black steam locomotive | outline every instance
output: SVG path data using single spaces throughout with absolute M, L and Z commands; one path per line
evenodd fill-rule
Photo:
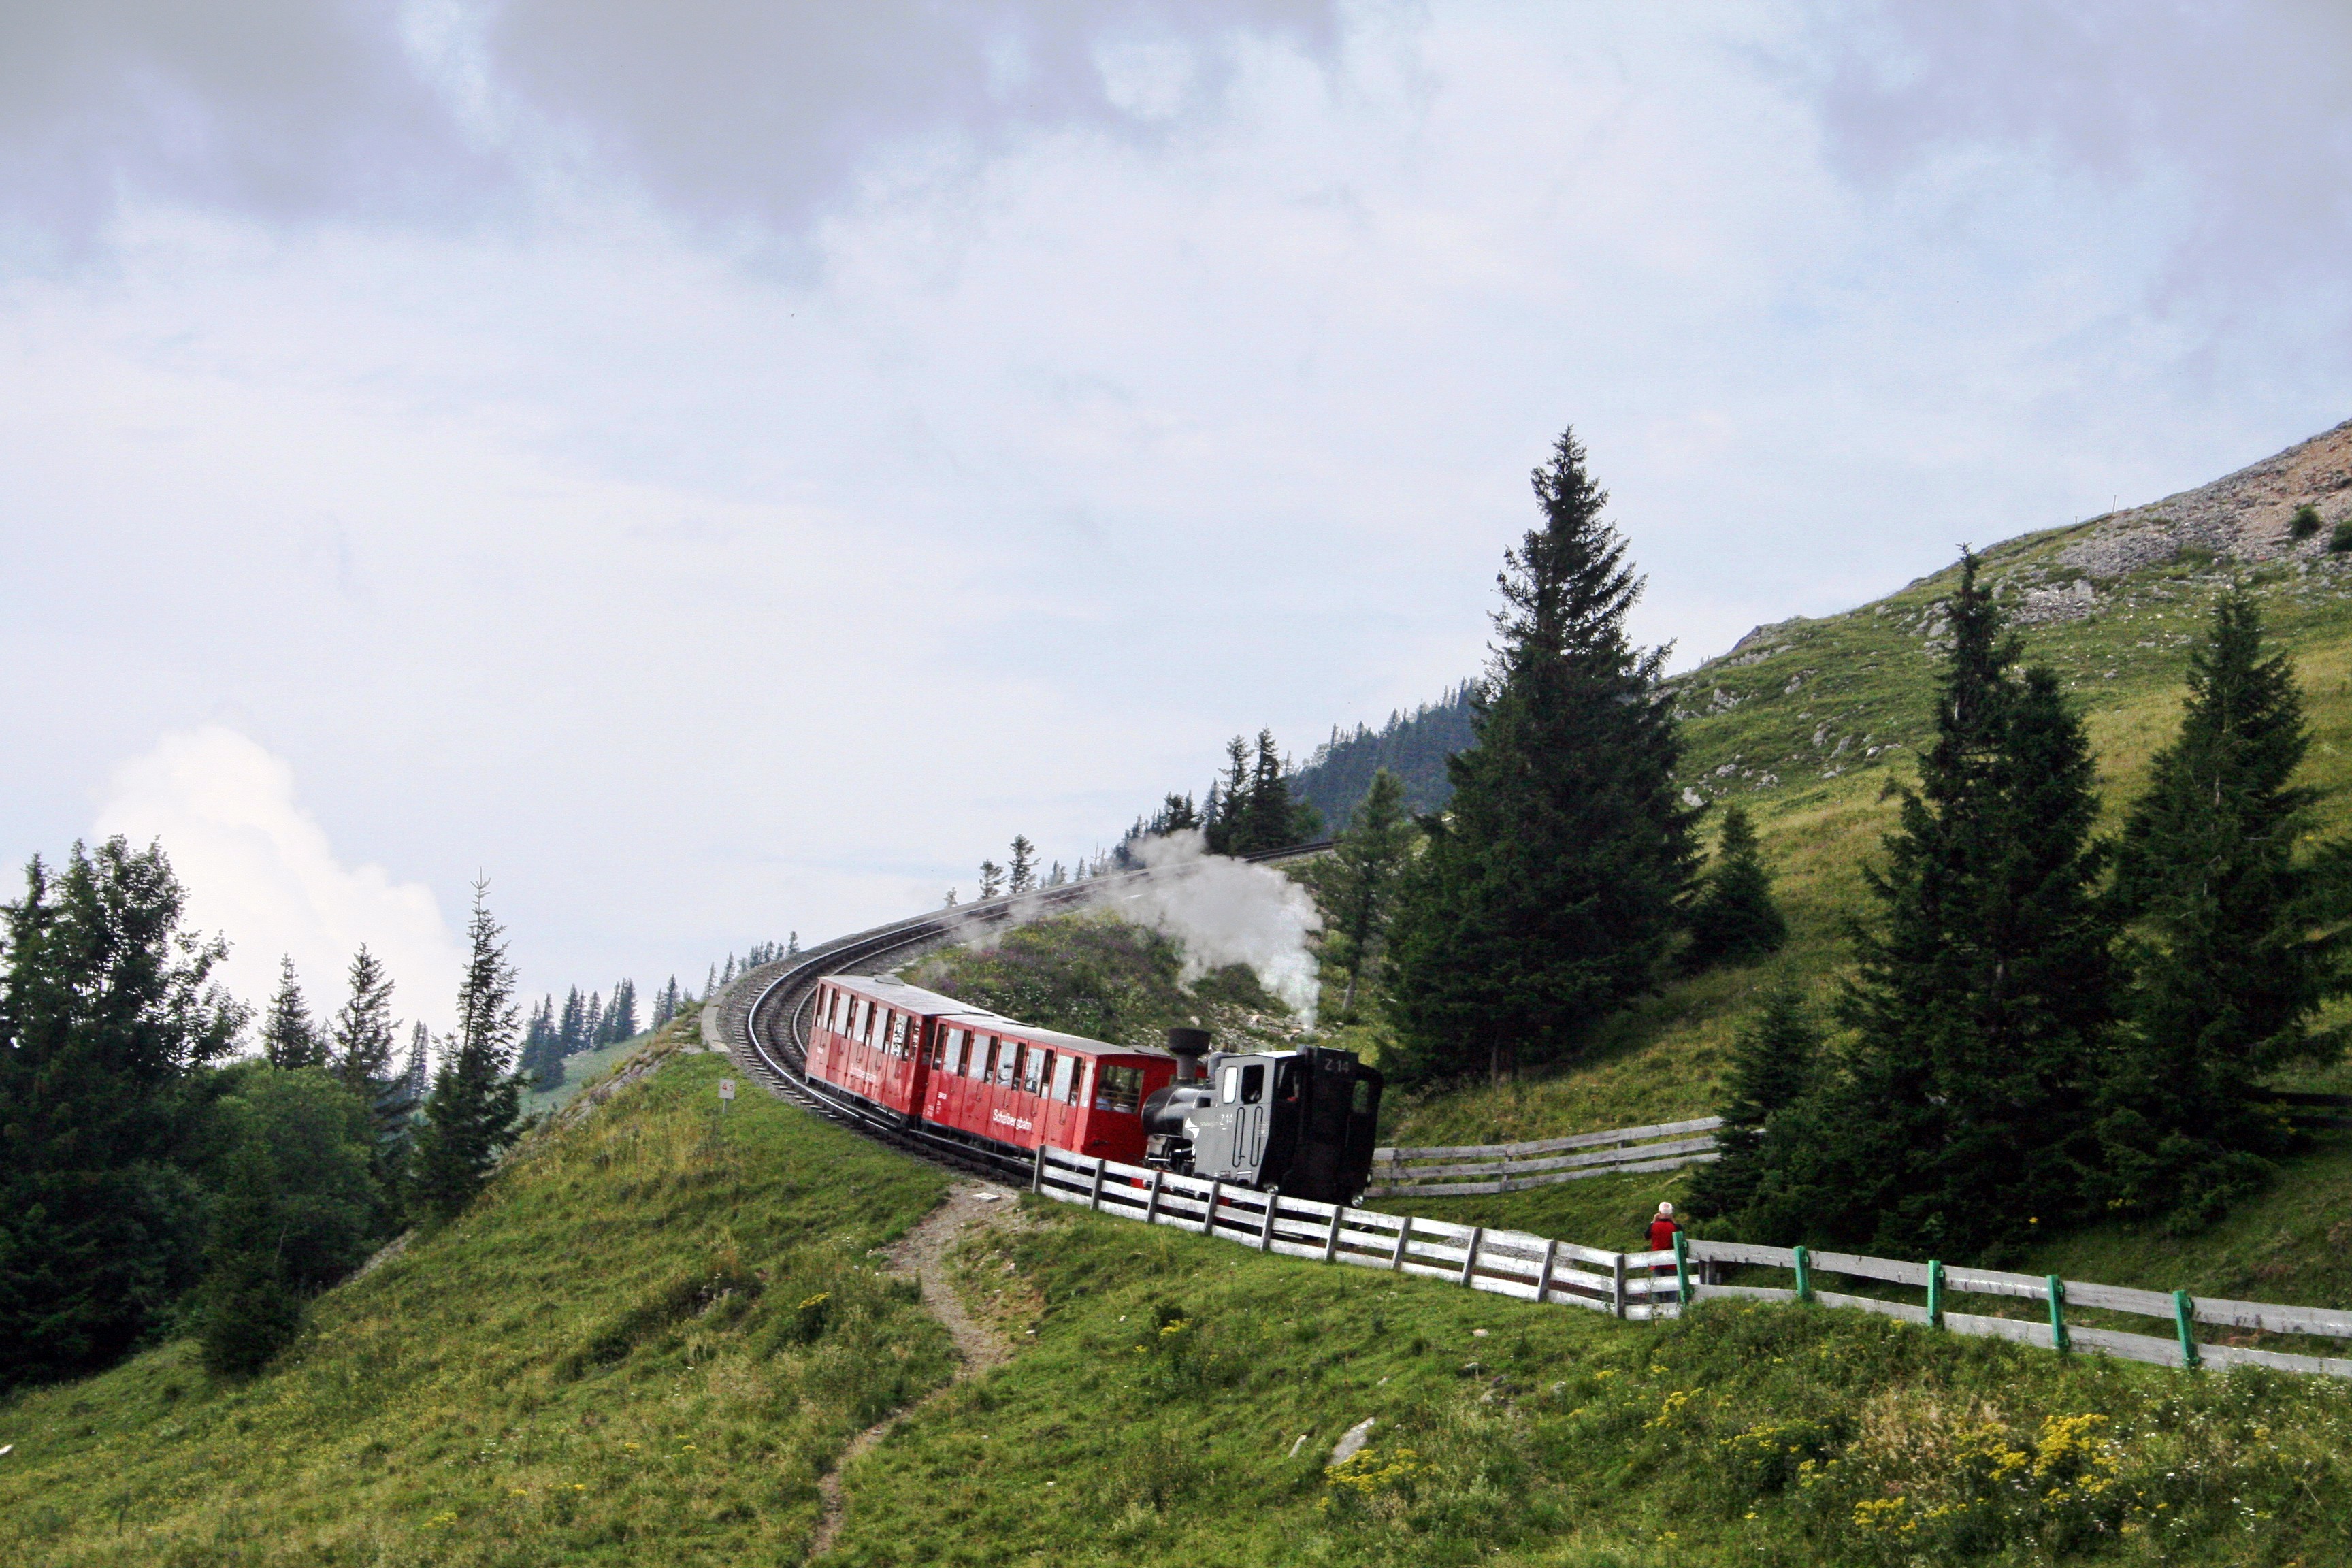
M 1347 1204 L 1360 1194 L 1370 1174 L 1382 1077 L 1350 1052 L 1318 1047 L 1257 1053 L 1209 1052 L 1210 1033 L 1202 1029 L 1171 1029 L 1167 1046 L 1179 1063 L 1175 1081 L 1150 1095 L 1144 1103 L 1147 1165 L 1192 1175 L 1237 1182 L 1316 1201 Z

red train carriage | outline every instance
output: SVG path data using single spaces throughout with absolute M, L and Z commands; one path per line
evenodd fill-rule
M 1019 1023 L 957 999 L 884 977 L 837 975 L 820 981 L 807 1057 L 808 1073 L 902 1117 L 969 1142 L 1028 1153 L 1041 1143 L 1126 1163 L 1140 1163 L 1145 1151 L 1143 1100 L 1174 1079 L 1177 1060 L 1166 1051 L 1124 1047 Z

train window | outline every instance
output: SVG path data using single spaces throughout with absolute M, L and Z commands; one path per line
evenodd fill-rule
M 969 1077 L 971 1065 L 971 1037 L 969 1031 L 958 1029 L 952 1032 L 951 1051 L 951 1069 L 957 1077 Z
M 908 1016 L 892 1011 L 888 1014 L 887 1038 L 891 1055 L 901 1059 L 908 1056 Z
M 836 990 L 833 994 L 830 1027 L 836 1034 L 845 1032 L 849 1003 L 846 994 Z
M 1264 1099 L 1265 1068 L 1263 1063 L 1249 1065 L 1241 1070 L 1241 1101 L 1244 1104 L 1257 1104 Z
M 1041 1049 L 1029 1052 L 1025 1062 L 1023 1087 L 1026 1092 L 1034 1094 L 1040 1092 L 1043 1086 L 1049 1081 L 1054 1069 L 1055 1053 Z
M 1277 1064 L 1276 1082 L 1276 1095 L 1278 1102 L 1286 1104 L 1297 1104 L 1300 1099 L 1304 1074 L 1300 1069 L 1300 1064 L 1294 1060 Z
M 1233 1066 L 1227 1066 L 1222 1069 L 1220 1079 L 1220 1101 L 1228 1104 L 1234 1102 L 1238 1095 L 1239 1068 Z
M 1051 1098 L 1057 1102 L 1075 1103 L 1076 1098 L 1074 1091 L 1081 1073 L 1082 1064 L 1075 1056 L 1065 1055 L 1058 1060 L 1054 1068 L 1050 1092 Z
M 996 1080 L 1001 1087 L 1013 1088 L 1016 1084 L 1019 1060 L 1023 1048 L 1017 1041 L 1002 1040 L 997 1043 L 997 1070 Z
M 1139 1068 L 1105 1064 L 1098 1068 L 1094 1106 L 1097 1110 L 1133 1114 L 1139 1112 L 1142 1090 L 1142 1071 Z
M 874 1021 L 874 1005 L 870 1000 L 861 998 L 856 1001 L 853 1014 L 852 1036 L 861 1044 L 870 1046 L 872 1042 L 872 1027 Z
M 1369 1079 L 1358 1079 L 1353 1085 L 1352 1108 L 1354 1114 L 1360 1117 L 1370 1114 L 1372 1110 L 1372 1089 Z
M 929 1066 L 933 1071 L 940 1071 L 946 1067 L 950 1032 L 943 1028 L 934 1028 L 929 1057 Z

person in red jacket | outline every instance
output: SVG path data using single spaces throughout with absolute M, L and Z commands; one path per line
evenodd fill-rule
M 1675 1237 L 1681 1228 L 1674 1217 L 1674 1207 L 1671 1202 L 1662 1202 L 1648 1226 L 1649 1249 L 1653 1251 L 1671 1251 L 1675 1244 Z M 1671 1265 L 1654 1265 L 1654 1276 L 1672 1272 Z

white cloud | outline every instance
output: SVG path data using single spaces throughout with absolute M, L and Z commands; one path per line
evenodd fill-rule
M 394 1008 L 405 1020 L 422 1019 L 437 1033 L 448 1025 L 462 964 L 460 953 L 430 889 L 419 883 L 398 883 L 379 865 L 347 866 L 338 859 L 321 826 L 297 803 L 291 766 L 242 734 L 222 725 L 165 734 L 152 752 L 119 768 L 94 826 L 99 837 L 124 836 L 139 846 L 160 839 L 188 893 L 187 922 L 197 930 L 224 932 L 234 945 L 220 976 L 239 997 L 262 1006 L 275 989 L 280 955 L 292 956 L 315 1016 L 325 1017 L 342 1001 L 348 963 L 362 942 L 383 959 L 395 984 Z

